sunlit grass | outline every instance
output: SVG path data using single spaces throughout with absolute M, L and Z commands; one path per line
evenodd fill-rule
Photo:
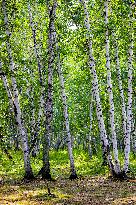
M 77 172 L 78 176 L 90 176 L 103 175 L 107 175 L 109 172 L 108 167 L 104 166 L 102 166 L 102 160 L 101 153 L 92 156 L 92 159 L 90 159 L 88 154 L 87 151 L 75 149 L 74 152 L 75 165 Z M 0 151 L 0 161 L 1 159 L 0 168 L 0 176 L 3 178 L 12 179 L 12 178 L 16 179 L 23 178 L 24 174 L 24 169 L 23 156 L 21 151 L 16 152 L 12 150 L 10 153 L 13 157 L 13 161 L 9 160 L 5 154 Z M 70 173 L 70 165 L 67 150 L 61 150 L 57 151 L 51 150 L 50 153 L 51 173 L 54 178 L 62 177 L 64 178 L 68 178 Z M 41 153 L 35 158 L 31 158 L 32 169 L 33 169 L 35 175 L 37 175 L 42 166 L 42 153 Z M 132 152 L 130 155 L 130 170 L 134 176 L 136 173 L 136 161 L 135 156 Z M 124 157 L 122 153 L 119 153 L 119 157 L 121 162 L 121 165 L 123 165 L 123 157 Z
M 1 157 L 0 170 L 0 182 L 3 184 L 0 188 L 0 204 L 9 204 L 26 205 L 30 204 L 35 205 L 42 204 L 46 205 L 67 204 L 80 204 L 81 201 L 84 201 L 83 205 L 86 205 L 89 198 L 93 200 L 92 204 L 97 204 L 102 201 L 104 205 L 105 200 L 112 202 L 111 204 L 117 204 L 123 205 L 123 203 L 128 203 L 131 201 L 136 202 L 136 199 L 134 198 L 135 188 L 135 181 L 131 182 L 123 181 L 125 182 L 112 182 L 106 177 L 109 172 L 108 168 L 102 165 L 102 161 L 101 152 L 96 155 L 92 156 L 92 159 L 90 159 L 88 153 L 80 149 L 79 150 L 75 149 L 74 152 L 75 165 L 79 178 L 74 181 L 68 180 L 70 173 L 70 166 L 69 161 L 68 154 L 67 150 L 61 150 L 57 151 L 51 150 L 50 154 L 51 170 L 51 176 L 57 180 L 48 182 L 38 178 L 31 182 L 27 182 L 20 180 L 24 177 L 23 156 L 21 151 L 16 152 L 11 150 L 10 153 L 13 157 L 13 161 L 9 160 L 6 155 L 0 152 Z M 42 166 L 42 155 L 41 153 L 35 158 L 31 158 L 32 167 L 36 177 Z M 130 154 L 130 167 L 135 174 L 136 167 L 135 158 L 133 154 Z M 119 154 L 120 159 L 123 159 L 123 155 Z M 48 190 L 48 186 L 50 189 L 51 195 L 49 195 Z

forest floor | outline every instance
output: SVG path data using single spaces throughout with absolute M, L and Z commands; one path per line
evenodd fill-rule
M 75 163 L 76 168 L 79 178 L 73 181 L 69 180 L 69 176 L 70 170 L 69 160 L 67 150 L 51 151 L 50 154 L 51 170 L 51 174 L 55 181 L 45 181 L 40 178 L 42 176 L 38 176 L 38 178 L 32 181 L 26 181 L 22 180 L 24 175 L 23 155 L 21 151 L 16 151 L 10 150 L 13 160 L 8 159 L 8 158 L 0 149 L 0 205 L 37 205 L 41 204 L 48 205 L 136 205 L 136 180 L 131 181 L 113 181 L 109 176 L 110 174 L 107 166 L 102 166 L 102 162 L 101 153 L 92 156 L 92 159 L 90 159 L 87 152 L 79 149 L 74 149 Z M 33 171 L 36 177 L 42 166 L 42 155 L 40 154 L 35 158 L 31 158 L 31 163 Z M 136 173 L 136 160 L 135 156 L 131 152 L 130 159 L 130 171 L 129 176 L 135 179 Z M 122 163 L 124 161 L 120 152 L 120 159 Z M 51 194 L 49 194 L 48 187 L 50 190 Z
M 57 180 L 49 182 L 38 179 L 34 180 L 30 182 L 9 180 L 5 181 L 1 181 L 0 188 L 0 205 L 8 204 L 23 205 L 36 205 L 40 204 L 51 205 L 131 205 L 136 205 L 136 181 L 130 181 L 132 182 L 124 181 L 123 182 L 117 181 L 113 181 L 112 179 L 100 176 L 96 177 L 82 177 L 76 180 L 72 181 L 68 179 L 59 177 Z M 50 189 L 51 195 L 48 194 L 48 187 Z

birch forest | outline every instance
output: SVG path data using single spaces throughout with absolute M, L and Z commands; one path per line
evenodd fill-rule
M 5 187 L 8 182 L 9 191 L 13 182 L 24 183 L 29 182 L 33 188 L 39 183 L 41 187 L 41 191 L 45 190 L 46 196 L 39 198 L 40 192 L 36 192 L 35 201 L 27 196 L 31 193 L 27 192 L 25 201 L 15 202 L 6 198 L 2 201 L 4 191 L 0 197 L 0 204 L 42 204 L 66 204 L 126 204 L 116 201 L 120 197 L 114 193 L 115 186 L 123 186 L 127 189 L 130 184 L 132 189 L 126 191 L 126 196 L 120 195 L 126 199 L 127 196 L 131 198 L 132 204 L 136 203 L 134 196 L 135 189 L 134 187 L 136 171 L 136 37 L 135 33 L 136 23 L 136 0 L 130 0 L 8 0 L 0 0 L 0 124 L 0 183 L 3 190 L 8 191 Z M 102 194 L 103 198 L 97 201 L 95 197 L 90 202 L 89 193 L 80 186 L 86 185 L 90 190 L 89 179 L 91 184 L 97 184 L 100 190 L 106 182 L 108 187 L 114 184 L 113 197 L 105 201 L 106 192 Z M 78 195 L 77 199 L 60 195 L 54 190 L 63 189 L 64 182 L 66 187 L 70 186 L 74 191 L 65 190 L 65 194 Z M 78 183 L 80 191 L 76 190 Z

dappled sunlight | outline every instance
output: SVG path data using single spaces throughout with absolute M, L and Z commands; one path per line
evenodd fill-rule
M 87 176 L 79 176 L 79 178 L 75 180 L 70 180 L 62 177 L 58 177 L 56 181 L 46 181 L 40 179 L 34 180 L 30 182 L 20 181 L 4 182 L 0 189 L 0 204 L 21 204 L 23 205 L 28 204 L 32 204 L 38 205 L 36 204 L 55 205 L 60 204 L 75 205 L 79 204 L 83 205 L 87 205 L 91 204 L 93 205 L 97 204 L 106 205 L 124 205 L 130 204 L 134 205 L 136 203 L 136 199 L 135 195 L 136 191 L 136 185 L 135 181 L 130 182 L 126 181 L 121 182 L 119 181 L 114 181 L 110 178 L 99 176 L 95 176 L 91 177 Z M 51 190 L 49 195 L 48 188 Z
M 129 205 L 127 204 L 135 205 L 136 203 L 136 196 L 131 196 L 133 197 L 129 197 L 117 199 L 113 201 L 113 205 Z
M 46 205 L 57 203 L 55 202 L 63 199 L 66 199 L 70 197 L 71 196 L 66 193 L 64 193 L 58 188 L 53 186 L 53 184 L 49 186 L 52 186 L 52 188 L 50 188 L 51 194 L 51 195 L 48 194 L 47 187 L 46 183 L 42 181 L 37 181 L 30 183 L 21 185 L 21 184 L 16 186 L 16 185 L 12 186 L 8 185 L 3 185 L 1 188 L 0 193 L 0 204 L 39 204 L 48 204 Z
M 97 204 L 106 205 L 124 205 L 130 204 L 134 205 L 136 202 L 136 200 L 134 196 L 136 192 L 136 184 L 134 179 L 130 182 L 126 181 L 121 182 L 119 181 L 114 181 L 108 177 L 110 173 L 107 167 L 101 166 L 102 162 L 102 158 L 93 154 L 92 159 L 89 158 L 88 153 L 82 150 L 74 150 L 75 161 L 75 165 L 78 175 L 78 179 L 74 180 L 73 181 L 69 180 L 70 172 L 70 167 L 69 163 L 67 150 L 61 150 L 58 152 L 52 150 L 50 155 L 51 159 L 51 171 L 52 177 L 56 180 L 48 182 L 41 179 L 41 176 L 38 176 L 38 178 L 32 181 L 28 181 L 22 180 L 24 172 L 23 169 L 23 161 L 20 161 L 20 152 L 12 152 L 14 163 L 10 161 L 10 167 L 9 162 L 4 154 L 3 156 L 2 167 L 0 174 L 1 176 L 0 181 L 1 185 L 0 190 L 0 204 L 33 205 L 43 204 L 48 205 L 60 205 L 64 204 L 69 205 L 93 205 Z M 42 166 L 42 162 L 39 156 L 32 160 L 33 171 L 37 174 Z M 134 165 L 131 169 L 135 173 L 135 160 L 133 156 L 131 156 L 131 164 Z M 50 190 L 51 195 L 48 194 L 48 186 Z

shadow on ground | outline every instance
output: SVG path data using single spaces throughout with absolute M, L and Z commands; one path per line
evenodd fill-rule
M 17 181 L 10 180 L 5 182 L 1 180 L 0 191 L 0 204 L 2 205 L 6 204 L 27 205 L 36 205 L 40 204 L 51 205 L 91 205 L 129 205 L 127 204 L 136 205 L 136 195 L 135 197 L 136 189 L 136 185 L 135 181 L 130 182 L 126 181 L 122 182 L 118 181 L 113 181 L 109 179 L 102 177 L 85 177 L 72 181 L 67 179 L 63 179 L 59 178 L 54 182 L 49 182 L 38 179 L 31 182 Z M 49 195 L 49 191 L 51 192 Z

